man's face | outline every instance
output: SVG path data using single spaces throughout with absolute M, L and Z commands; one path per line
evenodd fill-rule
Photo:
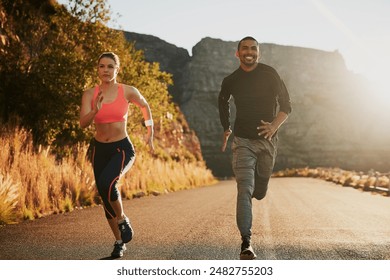
M 248 67 L 250 67 L 256 64 L 259 58 L 260 54 L 259 48 L 256 42 L 257 41 L 249 40 L 246 40 L 242 41 L 238 50 L 236 53 L 236 55 L 239 59 L 242 64 Z

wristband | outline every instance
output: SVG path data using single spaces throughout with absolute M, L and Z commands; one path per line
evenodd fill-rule
M 150 126 L 154 126 L 152 125 L 154 124 L 152 119 L 148 120 L 147 119 L 144 123 L 146 127 Z

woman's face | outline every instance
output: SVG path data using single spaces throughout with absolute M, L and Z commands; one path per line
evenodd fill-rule
M 108 82 L 115 81 L 117 75 L 119 70 L 119 67 L 118 67 L 113 59 L 106 57 L 104 57 L 99 60 L 98 67 L 98 75 L 99 79 L 103 82 Z

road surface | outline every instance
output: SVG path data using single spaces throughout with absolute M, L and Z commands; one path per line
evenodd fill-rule
M 271 178 L 268 195 L 263 201 L 253 201 L 254 220 L 253 225 L 253 246 L 260 260 L 352 260 L 361 259 L 365 260 L 390 259 L 390 198 L 368 192 L 364 192 L 317 179 L 309 178 Z M 221 181 L 216 185 L 162 195 L 124 201 L 125 211 L 130 218 L 135 231 L 134 239 L 130 243 L 123 259 L 154 260 L 221 260 L 238 259 L 240 246 L 240 238 L 235 222 L 236 189 L 234 181 Z M 0 228 L 0 260 L 46 260 L 50 259 L 65 260 L 85 260 L 108 259 L 112 250 L 114 241 L 104 216 L 102 207 L 91 207 L 69 213 L 51 216 L 33 221 L 28 221 L 15 225 L 4 226 Z

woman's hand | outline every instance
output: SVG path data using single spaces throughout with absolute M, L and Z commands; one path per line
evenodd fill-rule
M 154 153 L 154 149 L 153 140 L 154 136 L 152 135 L 154 135 L 153 126 L 148 126 L 147 129 L 148 131 L 146 137 L 146 142 L 149 147 L 151 153 Z
M 102 104 L 104 97 L 103 97 L 101 89 L 99 87 L 99 92 L 96 99 L 95 98 L 95 102 L 93 110 L 94 111 L 97 113 L 101 108 L 102 106 Z

